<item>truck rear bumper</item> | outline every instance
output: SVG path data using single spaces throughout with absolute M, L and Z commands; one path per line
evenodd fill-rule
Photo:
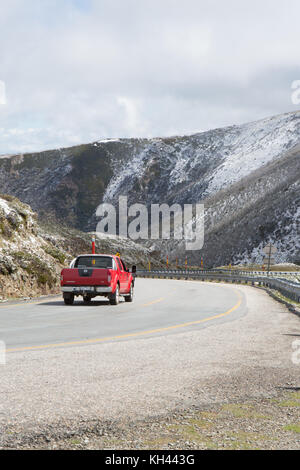
M 111 293 L 113 289 L 109 286 L 103 286 L 99 287 L 95 286 L 65 286 L 61 287 L 61 292 L 65 292 L 72 293 L 81 295 L 83 294 L 92 293 L 92 294 Z

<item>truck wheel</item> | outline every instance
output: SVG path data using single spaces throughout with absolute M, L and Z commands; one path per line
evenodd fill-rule
M 113 293 L 110 297 L 110 304 L 113 305 L 118 305 L 119 303 L 119 286 L 118 283 L 115 291 L 114 294 Z
M 74 294 L 64 293 L 63 296 L 64 301 L 65 305 L 73 305 L 74 301 Z
M 133 301 L 134 289 L 133 285 L 131 282 L 130 291 L 130 292 L 128 296 L 125 296 L 125 302 L 131 302 Z
M 91 297 L 89 295 L 85 295 L 84 297 L 83 295 L 83 300 L 85 304 L 87 304 L 91 302 Z

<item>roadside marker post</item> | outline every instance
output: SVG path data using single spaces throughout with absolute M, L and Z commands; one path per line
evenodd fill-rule
M 275 263 L 274 256 L 277 251 L 277 248 L 273 245 L 270 243 L 264 247 L 263 251 L 266 256 L 263 262 L 265 264 L 267 264 L 267 271 L 269 274 L 271 265 Z

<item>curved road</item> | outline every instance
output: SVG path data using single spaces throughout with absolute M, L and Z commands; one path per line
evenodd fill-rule
M 96 429 L 97 436 L 101 432 L 114 436 L 114 430 L 125 423 L 139 423 L 157 416 L 170 417 L 174 410 L 187 410 L 219 403 L 229 403 L 264 397 L 276 396 L 281 387 L 296 387 L 299 382 L 299 366 L 292 362 L 292 342 L 299 337 L 299 318 L 289 312 L 284 306 L 270 298 L 266 292 L 249 286 L 238 286 L 192 281 L 137 279 L 134 303 L 121 302 L 118 306 L 110 306 L 106 300 L 95 301 L 89 306 L 77 301 L 74 306 L 65 306 L 60 296 L 25 302 L 0 304 L 0 341 L 6 341 L 7 352 L 5 365 L 0 363 L 0 446 L 17 447 L 21 445 L 29 447 L 38 441 L 44 447 L 43 435 L 56 442 L 63 436 L 81 436 L 85 430 Z
M 77 345 L 142 337 L 146 335 L 158 335 L 174 333 L 193 328 L 202 328 L 217 322 L 221 322 L 233 320 L 245 313 L 245 302 L 241 293 L 233 287 L 222 286 L 194 281 L 186 281 L 137 279 L 136 283 L 134 303 L 128 303 L 123 301 L 117 306 L 111 306 L 106 299 L 98 298 L 87 305 L 78 299 L 73 306 L 65 306 L 60 296 L 38 301 L 5 304 L 0 306 L 0 339 L 5 342 L 8 352 L 35 349 Z

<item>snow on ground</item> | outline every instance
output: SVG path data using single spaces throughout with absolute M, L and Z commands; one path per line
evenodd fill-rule
M 285 152 L 293 148 L 299 143 L 300 125 L 300 112 L 285 114 L 238 126 L 233 126 L 193 135 L 188 138 L 180 137 L 159 140 L 150 138 L 142 150 L 133 145 L 131 158 L 125 162 L 122 167 L 118 165 L 111 181 L 107 188 L 104 199 L 108 201 L 115 197 L 121 190 L 123 195 L 131 191 L 134 178 L 141 180 L 145 177 L 152 164 L 156 162 L 160 169 L 160 173 L 158 177 L 164 180 L 164 185 L 170 192 L 178 184 L 194 181 L 197 185 L 200 181 L 208 187 L 201 196 L 207 197 L 232 184 L 279 157 Z M 115 139 L 107 139 L 98 142 L 111 142 Z
M 209 194 L 213 193 L 237 181 L 271 161 L 282 154 L 285 150 L 293 148 L 299 141 L 300 119 L 300 111 L 295 120 L 295 115 L 283 115 L 244 125 L 240 127 L 241 133 L 237 138 L 230 142 L 230 134 L 228 137 L 232 150 L 222 164 L 214 173 L 208 189 Z
M 127 162 L 121 170 L 116 165 L 116 173 L 107 187 L 103 198 L 104 202 L 109 201 L 115 197 L 118 193 L 120 189 L 127 179 L 131 179 L 133 175 L 138 178 L 142 178 L 147 164 L 148 157 L 147 152 L 147 148 L 145 151 L 136 154 L 134 148 L 132 148 L 133 154 L 130 162 Z
M 118 142 L 121 140 L 117 138 L 107 138 L 109 139 L 105 139 L 97 141 L 97 143 L 105 143 L 114 142 Z
M 298 211 L 292 216 L 290 225 L 284 227 L 284 230 L 280 238 L 274 234 L 269 236 L 268 240 L 262 242 L 249 253 L 246 249 L 241 255 L 237 255 L 234 259 L 234 263 L 240 262 L 241 263 L 251 263 L 255 262 L 262 263 L 265 256 L 263 250 L 266 244 L 270 243 L 276 247 L 277 251 L 274 255 L 275 263 L 287 265 L 286 259 L 292 259 L 297 257 L 300 251 L 299 227 L 300 225 L 300 207 Z M 277 227 L 280 227 L 280 221 L 278 221 Z
M 4 199 L 0 198 L 0 209 L 2 209 L 5 215 L 8 215 L 11 211 L 11 209 L 7 203 Z

